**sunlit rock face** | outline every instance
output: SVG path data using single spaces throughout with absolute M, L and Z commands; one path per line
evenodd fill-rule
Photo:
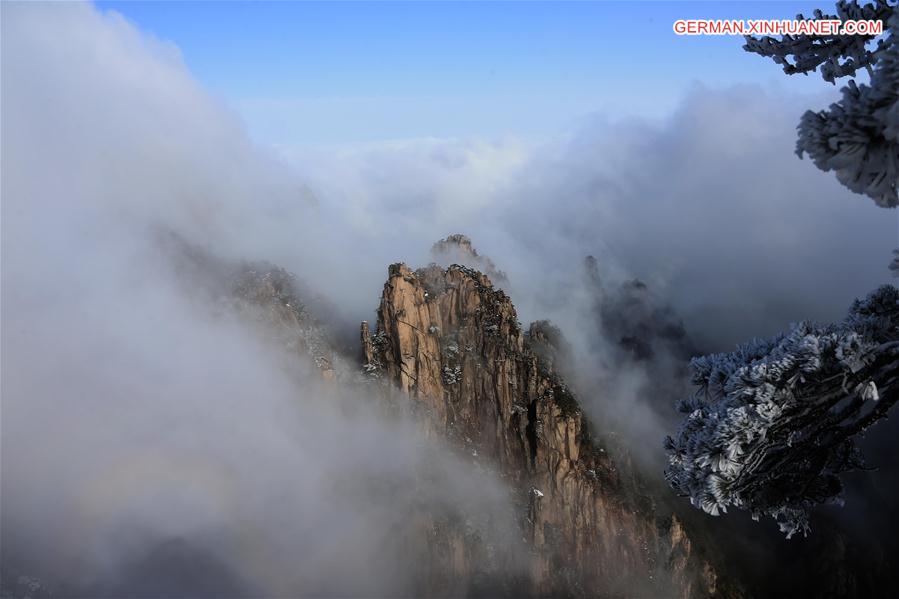
M 696 597 L 739 593 L 724 590 L 713 567 L 698 552 L 678 518 L 657 508 L 626 460 L 617 463 L 603 445 L 601 431 L 592 430 L 571 391 L 558 373 L 566 355 L 559 331 L 547 323 L 536 323 L 524 333 L 509 296 L 495 288 L 487 276 L 466 266 L 431 266 L 415 271 L 403 264 L 393 264 L 384 287 L 374 334 L 366 322 L 361 326 L 365 371 L 407 395 L 429 434 L 447 437 L 480 467 L 494 470 L 510 485 L 522 535 L 530 548 L 529 581 L 532 593 L 577 596 L 661 596 Z

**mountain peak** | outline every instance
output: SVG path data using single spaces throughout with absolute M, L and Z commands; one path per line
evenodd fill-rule
M 522 536 L 532 548 L 529 574 L 534 594 L 584 595 L 597 593 L 632 594 L 636 587 L 646 594 L 684 597 L 709 595 L 715 592 L 715 570 L 693 552 L 690 539 L 676 518 L 658 512 L 627 463 L 616 463 L 593 432 L 574 395 L 558 372 L 558 362 L 566 358 L 560 331 L 544 320 L 533 324 L 526 335 L 510 298 L 481 272 L 459 264 L 413 270 L 403 263 L 390 266 L 383 290 L 375 334 L 363 322 L 362 337 L 367 371 L 375 371 L 409 398 L 428 434 L 442 435 L 478 461 L 499 472 L 515 497 Z M 459 235 L 459 248 L 468 239 Z
M 474 247 L 470 238 L 466 235 L 457 233 L 449 236 L 436 242 L 431 249 L 432 259 L 438 264 L 445 266 L 454 264 L 463 265 L 482 272 L 488 276 L 494 284 L 503 285 L 508 284 L 508 279 L 505 273 L 497 268 L 493 261 L 488 257 L 479 253 Z

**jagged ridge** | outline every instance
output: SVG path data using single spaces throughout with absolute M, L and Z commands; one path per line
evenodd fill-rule
M 482 459 L 492 462 L 522 498 L 521 528 L 535 552 L 531 569 L 535 592 L 542 594 L 703 596 L 716 594 L 716 574 L 711 566 L 696 556 L 689 538 L 677 518 L 656 512 L 649 498 L 641 494 L 634 474 L 616 464 L 604 449 L 551 361 L 539 356 L 518 321 L 511 300 L 480 272 L 457 264 L 445 269 L 432 265 L 414 272 L 404 264 L 393 264 L 384 288 L 374 335 L 366 323 L 361 324 L 365 370 L 396 384 L 424 415 L 423 424 L 429 432 L 448 436 Z M 544 351 L 552 345 L 543 325 L 531 328 Z

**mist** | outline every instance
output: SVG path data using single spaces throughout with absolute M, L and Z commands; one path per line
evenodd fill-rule
M 646 391 L 666 353 L 655 362 L 624 366 L 615 339 L 605 339 L 596 295 L 584 274 L 584 256 L 597 256 L 599 276 L 608 290 L 636 277 L 648 284 L 658 305 L 670 305 L 700 351 L 722 351 L 752 337 L 771 335 L 800 319 L 838 320 L 852 300 L 888 280 L 889 253 L 897 244 L 895 214 L 881 210 L 792 154 L 797 120 L 805 109 L 827 105 L 835 91 L 799 97 L 785 87 L 693 88 L 666 119 L 619 121 L 612 115 L 590 115 L 576 129 L 543 139 L 413 139 L 324 147 L 263 147 L 250 141 L 239 115 L 196 83 L 174 45 L 143 33 L 119 15 L 82 4 L 3 4 L 2 23 L 2 532 L 3 560 L 77 596 L 181 593 L 204 596 L 409 595 L 421 570 L 406 517 L 425 506 L 484 517 L 473 524 L 496 546 L 510 546 L 510 568 L 518 563 L 506 489 L 489 471 L 474 469 L 401 418 L 385 416 L 362 387 L 324 383 L 313 368 L 287 356 L 253 325 L 211 303 L 198 282 L 180 276 L 158 243 L 158 231 L 169 231 L 221 260 L 266 260 L 292 271 L 335 306 L 330 323 L 343 338 L 353 339 L 360 319 L 371 319 L 390 262 L 426 265 L 433 241 L 462 232 L 509 277 L 506 286 L 523 322 L 550 318 L 575 348 L 572 376 L 605 392 L 581 397 L 587 411 L 598 418 L 612 414 L 655 464 L 681 387 L 662 396 Z
M 546 318 L 559 326 L 574 350 L 568 374 L 581 381 L 581 401 L 593 419 L 609 422 L 630 441 L 631 452 L 658 475 L 665 463 L 657 441 L 675 429 L 680 417 L 673 404 L 691 392 L 686 365 L 691 355 L 731 350 L 752 338 L 774 335 L 801 320 L 835 321 L 843 318 L 852 300 L 891 280 L 887 267 L 893 246 L 899 244 L 896 214 L 874 206 L 794 154 L 795 126 L 803 112 L 832 102 L 832 89 L 815 96 L 792 94 L 787 86 L 714 88 L 696 84 L 668 118 L 616 120 L 613 115 L 591 115 L 577 128 L 551 139 L 445 140 L 401 140 L 324 149 L 280 148 L 324 204 L 351 214 L 352 238 L 363 240 L 370 258 L 389 248 L 379 262 L 410 258 L 419 266 L 433 259 L 426 254 L 433 241 L 454 232 L 462 232 L 509 277 L 501 286 L 510 293 L 523 323 Z M 669 312 L 670 323 L 681 323 L 687 335 L 681 347 L 659 346 L 650 361 L 636 362 L 622 355 L 618 338 L 609 335 L 617 323 L 633 321 L 641 307 L 622 302 L 618 291 L 635 278 L 647 285 L 645 310 Z M 597 257 L 598 288 L 585 277 L 584 258 Z
M 3 5 L 3 221 L 2 538 L 4 566 L 36 576 L 58 594 L 69 596 L 293 596 L 299 594 L 389 596 L 411 594 L 425 569 L 415 514 L 467 518 L 488 544 L 515 547 L 506 491 L 490 474 L 462 462 L 433 439 L 426 445 L 410 421 L 385 417 L 361 386 L 325 384 L 317 370 L 270 343 L 261 328 L 210 300 L 206 281 L 183 276 L 159 242 L 159 231 L 174 233 L 221 260 L 267 258 L 266 248 L 302 256 L 317 249 L 305 239 L 317 209 L 302 184 L 284 164 L 249 143 L 236 117 L 194 84 L 174 48 L 142 34 L 113 13 L 101 14 L 89 5 Z
M 793 153 L 796 123 L 804 110 L 826 106 L 834 92 L 825 88 L 820 96 L 796 96 L 785 86 L 716 89 L 696 84 L 672 115 L 662 120 L 615 120 L 612 114 L 587 117 L 581 127 L 550 140 L 413 140 L 362 144 L 335 149 L 281 148 L 320 199 L 351 214 L 355 234 L 375 246 L 402 231 L 397 259 L 418 251 L 420 262 L 433 241 L 457 230 L 470 236 L 478 248 L 506 272 L 528 319 L 553 309 L 578 277 L 584 256 L 597 255 L 603 276 L 620 281 L 638 277 L 669 298 L 690 329 L 710 349 L 723 350 L 754 336 L 772 335 L 791 322 L 809 318 L 827 320 L 841 317 L 852 299 L 889 280 L 887 265 L 897 238 L 896 214 L 869 205 Z M 532 299 L 546 300 L 531 307 Z

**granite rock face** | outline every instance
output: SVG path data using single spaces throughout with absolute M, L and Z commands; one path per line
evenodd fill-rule
M 454 445 L 490 464 L 509 485 L 515 502 L 523 538 L 530 549 L 528 564 L 529 592 L 537 595 L 698 597 L 722 595 L 715 568 L 700 556 L 679 518 L 658 508 L 626 461 L 618 463 L 603 446 L 600 432 L 592 430 L 573 394 L 557 371 L 566 354 L 557 329 L 542 321 L 523 331 L 510 298 L 492 285 L 487 275 L 457 264 L 445 269 L 435 265 L 415 271 L 403 264 L 393 264 L 384 287 L 375 332 L 362 323 L 362 341 L 365 370 L 406 394 L 428 434 L 447 437 Z M 464 576 L 470 565 L 460 564 L 457 575 Z

